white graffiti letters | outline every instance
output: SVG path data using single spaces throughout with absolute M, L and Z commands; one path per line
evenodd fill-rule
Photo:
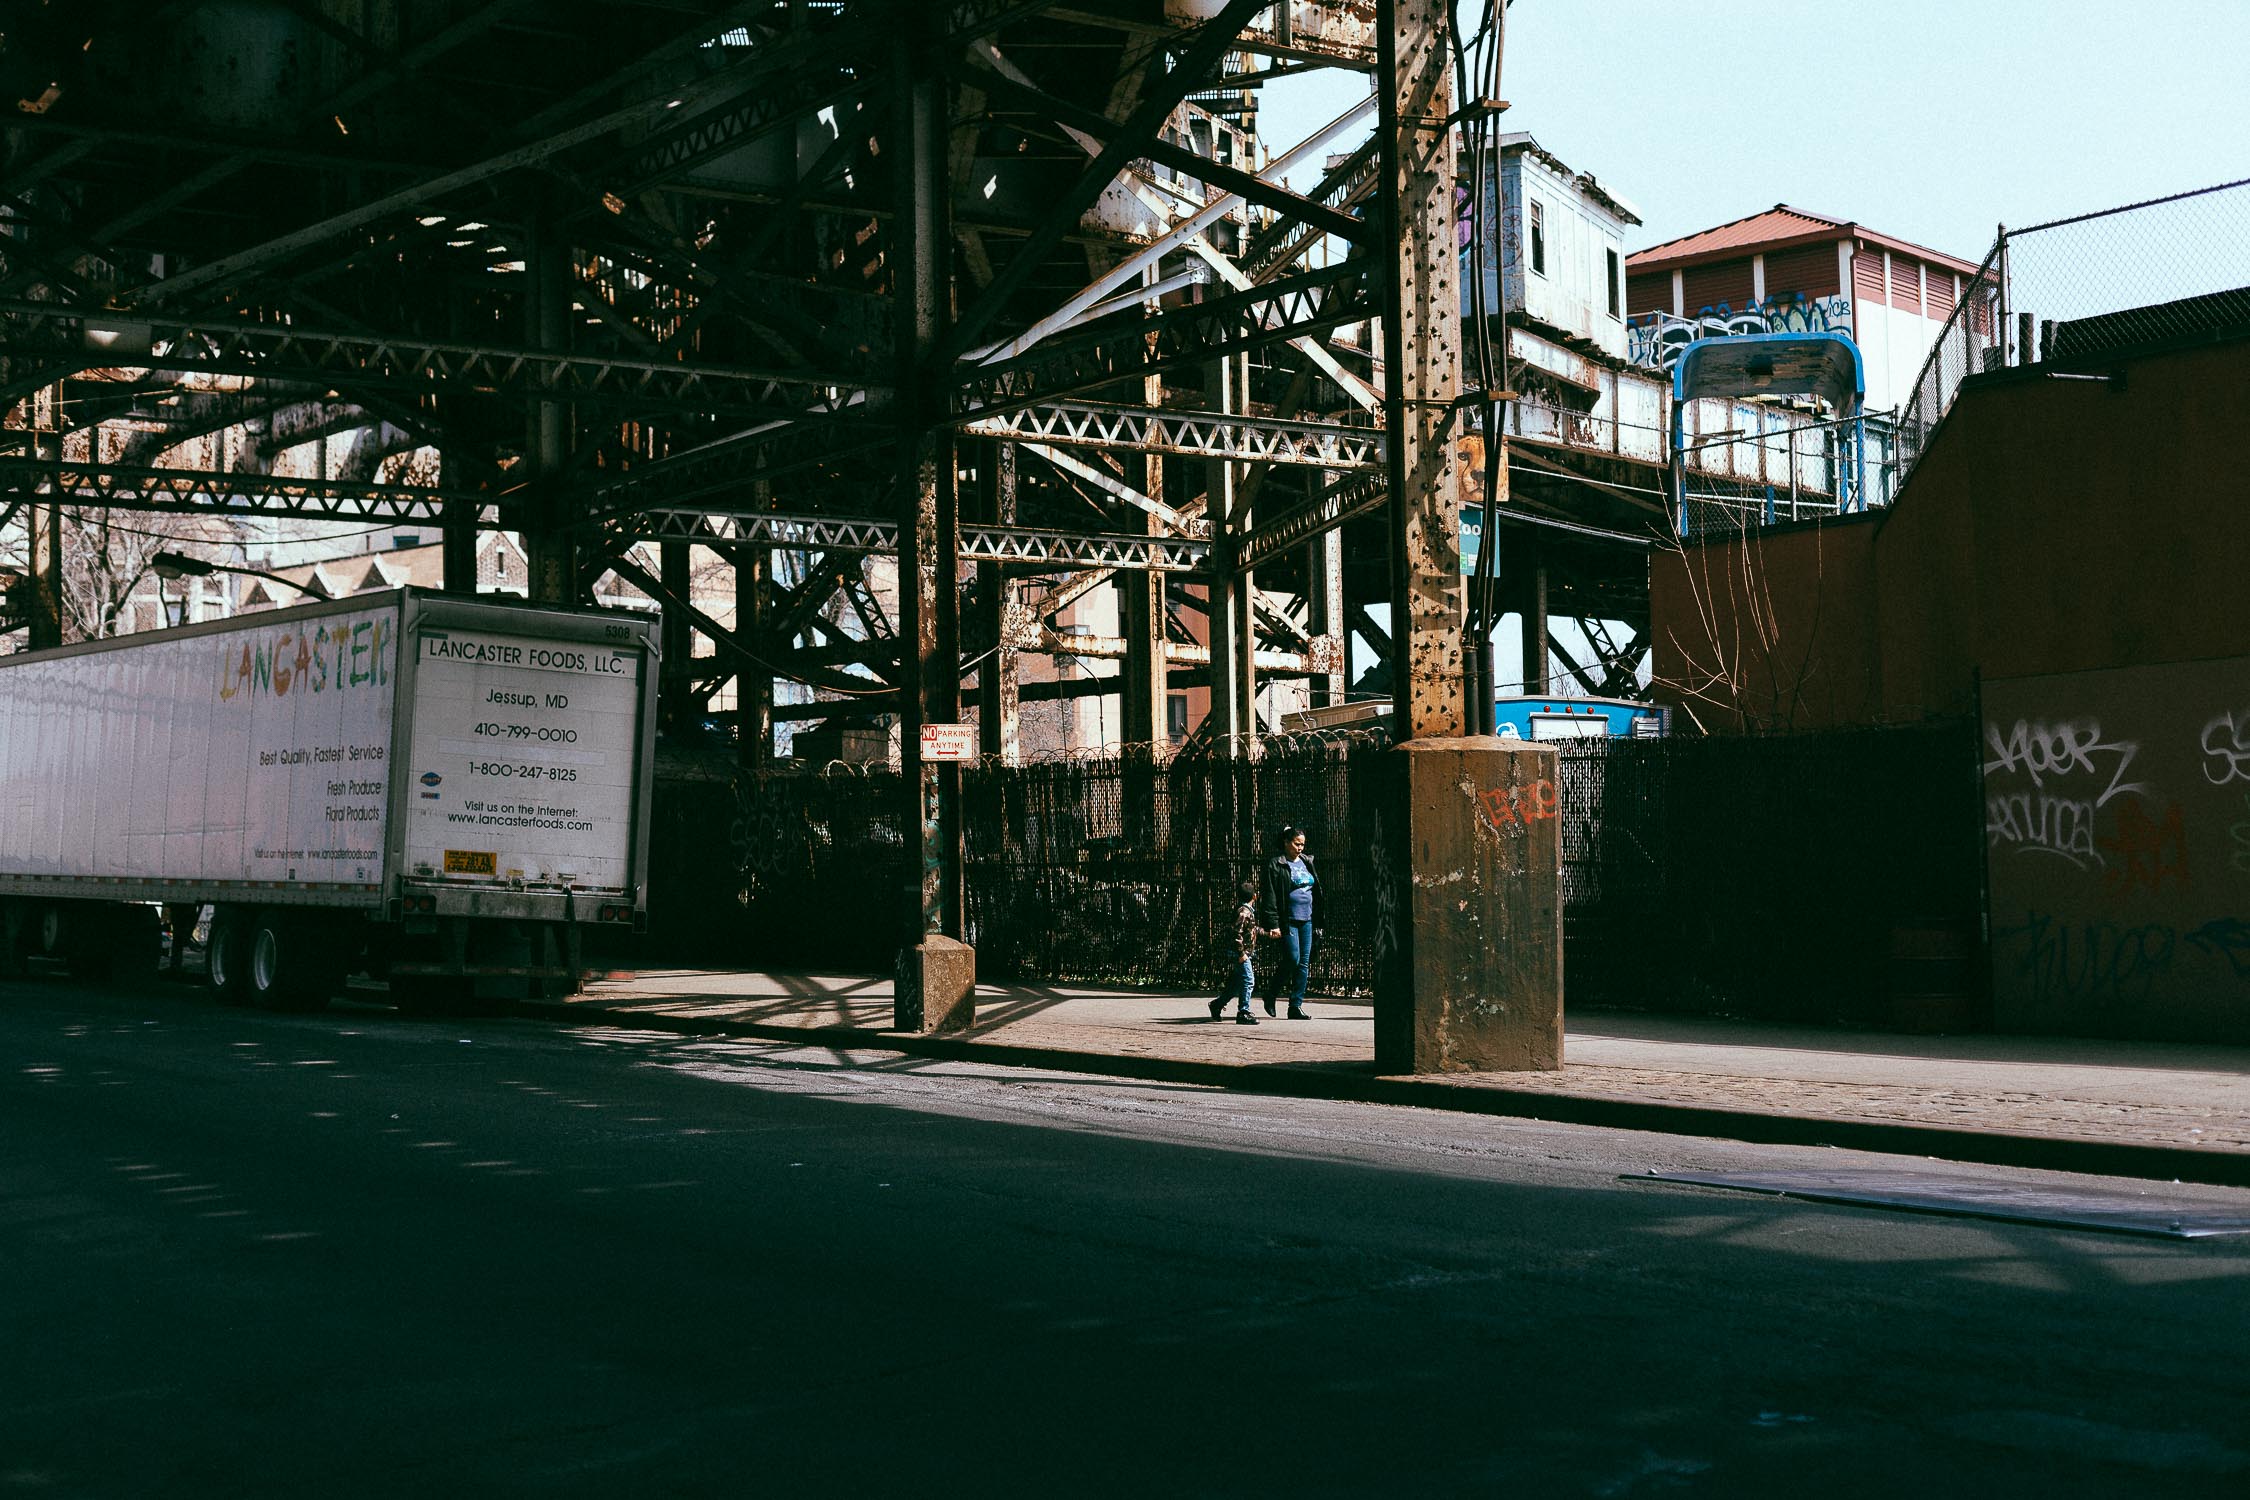
M 2083 869 L 2104 865 L 2094 840 L 2096 802 L 2029 792 L 2019 792 L 1988 797 L 1986 833 L 1992 847 L 2012 847 L 2021 852 L 2054 854 Z
M 2250 781 L 2250 708 L 2239 713 L 2231 712 L 2222 713 L 2207 723 L 2202 732 L 2200 744 L 2206 760 L 2204 775 L 2214 785 L 2223 786 L 2238 780 Z
M 2005 737 L 1996 723 L 1987 723 L 1987 740 L 1991 755 L 1983 769 L 1988 777 L 1995 771 L 2028 774 L 2034 787 L 2044 787 L 2048 781 L 2078 774 L 2100 775 L 2106 761 L 2110 778 L 2092 804 L 2098 809 L 2120 794 L 2147 792 L 2146 784 L 2125 782 L 2124 777 L 2140 749 L 2136 741 L 2103 741 L 2099 721 L 2090 719 L 2051 725 L 2019 720 Z

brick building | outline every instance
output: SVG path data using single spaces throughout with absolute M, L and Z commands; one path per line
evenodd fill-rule
M 1717 335 L 1790 331 L 1845 332 L 1859 345 L 1865 366 L 1869 411 L 1895 409 L 1918 373 L 1936 335 L 1977 273 L 1976 264 L 1846 221 L 1778 204 L 1769 210 L 1638 251 L 1627 258 L 1628 349 L 1639 363 L 1668 368 L 1677 351 L 1695 338 Z

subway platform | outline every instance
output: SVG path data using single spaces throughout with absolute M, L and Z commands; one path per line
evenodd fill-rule
M 1558 1072 L 1384 1076 L 1375 1069 L 1371 1002 L 1314 998 L 1305 1022 L 1263 1016 L 1255 1028 L 1210 1019 L 1207 995 L 1048 985 L 980 984 L 974 1028 L 936 1036 L 893 1030 L 891 978 L 682 968 L 609 972 L 570 1000 L 535 1003 L 534 1012 L 571 1023 L 750 1037 L 1247 1090 L 1791 1145 L 1819 1145 L 2004 1165 L 2250 1187 L 2250 1048 L 1995 1035 L 1917 1036 L 1700 1017 L 1609 1012 L 1568 1016 L 1564 1067 Z

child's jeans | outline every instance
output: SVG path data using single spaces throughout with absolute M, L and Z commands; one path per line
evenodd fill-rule
M 1251 1011 L 1251 999 L 1256 985 L 1253 960 L 1245 955 L 1239 961 L 1235 988 L 1239 1004 L 1238 1015 L 1249 1015 Z

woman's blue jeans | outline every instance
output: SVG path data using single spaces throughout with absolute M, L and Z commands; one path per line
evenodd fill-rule
M 1286 920 L 1283 925 L 1285 948 L 1289 969 L 1287 981 L 1290 987 L 1289 1003 L 1292 1009 L 1301 1008 L 1305 999 L 1309 975 L 1309 966 L 1314 944 L 1314 930 L 1311 921 Z

